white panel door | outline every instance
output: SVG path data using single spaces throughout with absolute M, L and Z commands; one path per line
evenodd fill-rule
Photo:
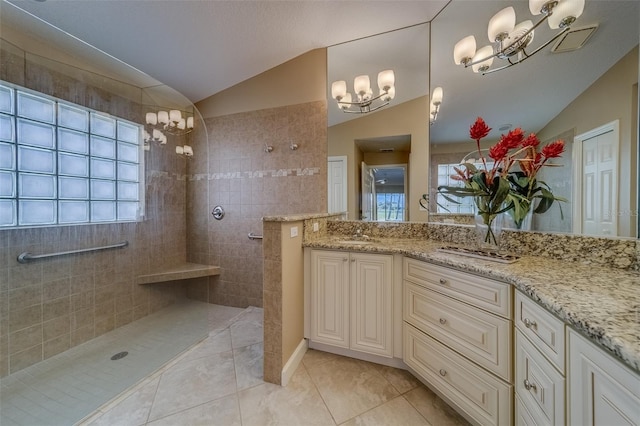
M 347 156 L 328 157 L 328 213 L 341 213 L 347 211 Z
M 382 255 L 351 253 L 351 349 L 389 357 L 393 356 L 392 334 L 393 318 L 392 306 L 393 294 L 392 269 L 393 257 L 389 255 Z
M 573 164 L 581 173 L 576 173 L 576 194 L 580 197 L 574 200 L 576 211 L 574 217 L 574 232 L 584 233 L 588 235 L 613 236 L 618 235 L 618 211 L 619 207 L 618 192 L 618 139 L 617 122 L 612 125 L 607 125 L 576 137 L 576 148 L 578 162 Z
M 314 250 L 311 255 L 311 340 L 322 343 L 345 348 L 349 348 L 349 253 Z

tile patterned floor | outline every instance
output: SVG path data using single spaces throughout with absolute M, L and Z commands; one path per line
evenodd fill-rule
M 72 425 L 93 412 L 102 405 L 164 366 L 173 359 L 208 336 L 211 330 L 227 329 L 235 316 L 242 314 L 244 309 L 209 304 L 185 299 L 164 309 L 6 377 L 0 379 L 0 426 L 45 426 Z M 110 359 L 112 355 L 125 350 L 129 355 L 116 361 Z M 226 365 L 233 368 L 232 358 Z M 201 351 L 207 346 L 199 345 Z M 195 349 L 188 354 L 197 354 Z
M 118 425 L 134 426 L 217 425 L 231 426 L 280 425 L 288 426 L 313 425 L 467 425 L 465 421 L 439 398 L 405 371 L 313 350 L 309 350 L 287 386 L 283 387 L 262 382 L 262 309 L 249 308 L 235 318 L 231 326 L 212 332 L 208 338 L 99 410 L 82 422 L 83 426 Z

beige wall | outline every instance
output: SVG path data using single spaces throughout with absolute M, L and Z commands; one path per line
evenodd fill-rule
M 326 98 L 326 49 L 315 49 L 234 86 L 197 103 L 198 108 L 204 118 L 223 116 L 236 113 L 265 109 L 322 100 Z
M 357 218 L 359 214 L 359 195 L 360 165 L 363 159 L 363 155 L 355 144 L 355 140 L 400 135 L 411 135 L 411 153 L 409 157 L 408 193 L 409 215 L 409 221 L 424 221 L 428 218 L 426 212 L 420 211 L 418 201 L 427 190 L 429 152 L 428 137 L 428 97 L 421 97 L 400 105 L 389 107 L 363 117 L 330 127 L 328 131 L 328 152 L 330 156 L 347 156 L 347 162 L 348 218 L 352 220 Z
M 619 171 L 619 235 L 636 235 L 635 227 L 636 217 L 629 212 L 637 212 L 637 195 L 638 191 L 637 160 L 638 141 L 637 130 L 637 93 L 634 89 L 638 82 L 638 48 L 637 46 L 625 56 L 538 133 L 541 140 L 551 138 L 568 130 L 575 129 L 575 134 L 578 135 L 619 119 L 620 131 Z

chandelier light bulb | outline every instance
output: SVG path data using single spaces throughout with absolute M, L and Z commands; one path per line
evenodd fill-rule
M 351 93 L 347 93 L 339 100 L 342 101 L 338 103 L 338 105 L 341 109 L 345 110 L 349 108 L 352 101 L 352 97 Z
M 342 80 L 340 81 L 336 81 L 332 83 L 331 92 L 333 100 L 334 99 L 339 100 L 340 98 L 344 98 L 347 93 L 347 88 L 346 81 Z
M 455 45 L 454 50 L 454 62 L 459 65 L 467 60 L 474 57 L 476 50 L 476 42 L 475 37 L 472 35 L 466 37 L 462 39 Z
M 529 9 L 532 15 L 539 15 L 542 13 L 544 6 L 548 3 L 555 1 L 556 0 L 529 0 Z
M 378 88 L 382 91 L 386 88 L 391 89 L 389 88 L 394 87 L 395 80 L 394 71 L 392 70 L 383 70 L 378 75 Z
M 354 90 L 357 95 L 361 96 L 365 96 L 370 90 L 370 80 L 368 75 L 359 75 L 354 80 Z
M 563 0 L 553 9 L 553 13 L 549 16 L 548 20 L 549 28 L 554 29 L 563 28 L 572 24 L 575 20 L 581 16 L 584 10 L 585 0 Z
M 488 58 L 483 61 L 476 64 L 472 65 L 473 73 L 484 72 L 489 69 L 493 62 L 494 57 L 492 57 L 493 53 L 493 45 L 487 45 L 478 50 L 472 61 L 475 62 L 483 59 L 484 58 Z
M 491 42 L 501 41 L 512 32 L 515 26 L 516 20 L 515 10 L 511 6 L 501 10 L 493 16 L 489 22 L 488 29 L 488 37 Z
M 181 112 L 178 110 L 170 110 L 169 112 L 169 116 L 170 122 L 175 123 L 179 122 L 181 119 Z
M 176 154 L 182 155 L 183 153 L 184 155 L 184 150 L 182 146 L 176 146 Z
M 193 129 L 194 127 L 194 118 L 192 117 L 188 117 L 186 121 L 186 125 L 188 129 Z
M 156 140 L 162 140 L 163 134 L 159 129 L 153 129 L 152 134 L 153 139 Z
M 163 124 L 168 124 L 169 122 L 169 113 L 166 111 L 159 111 L 157 114 L 157 122 Z
M 184 155 L 189 157 L 193 156 L 193 151 L 192 147 L 188 145 L 184 145 L 183 148 Z
M 443 91 L 442 87 L 436 87 L 433 91 L 432 98 L 432 102 L 434 105 L 438 105 L 442 103 L 443 95 Z
M 181 118 L 177 123 L 177 125 L 176 125 L 178 129 L 183 130 L 186 128 L 186 120 L 183 118 Z
M 147 112 L 145 118 L 146 124 L 155 125 L 157 124 L 157 117 L 156 113 L 151 112 Z
M 517 37 L 521 37 L 523 35 L 533 27 L 533 22 L 530 20 L 526 20 L 522 22 L 518 24 L 517 24 L 512 33 L 513 35 Z M 526 45 L 530 44 L 533 40 L 535 31 L 531 31 L 528 36 L 530 38 Z

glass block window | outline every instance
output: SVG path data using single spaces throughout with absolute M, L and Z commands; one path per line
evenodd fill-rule
M 71 224 L 135 221 L 143 217 L 144 184 L 143 179 L 142 126 L 0 81 L 0 228 Z
M 472 197 L 459 197 L 461 198 L 450 197 L 460 202 L 460 205 L 447 200 L 443 195 L 438 193 L 437 196 L 437 213 L 475 213 L 475 205 Z M 438 164 L 438 179 L 437 186 L 464 186 L 463 182 L 452 179 L 451 176 L 457 174 L 453 167 L 462 168 L 462 166 L 458 163 L 453 164 Z M 475 163 L 474 166 L 478 168 L 484 168 L 483 163 Z M 493 167 L 493 163 L 487 161 L 487 168 L 490 169 Z

